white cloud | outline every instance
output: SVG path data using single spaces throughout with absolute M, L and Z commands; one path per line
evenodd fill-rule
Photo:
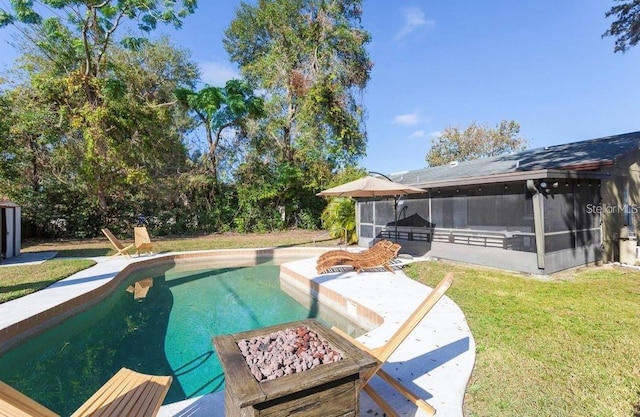
M 237 70 L 232 67 L 229 63 L 218 61 L 208 61 L 200 63 L 201 71 L 201 77 L 203 82 L 209 85 L 216 86 L 223 86 L 228 80 L 241 77 Z
M 406 37 L 413 32 L 421 27 L 426 26 L 430 26 L 436 23 L 434 20 L 428 19 L 425 16 L 423 11 L 418 8 L 406 8 L 401 12 L 403 12 L 404 22 L 402 27 L 397 33 L 394 40 L 399 40 Z
M 404 126 L 412 126 L 418 124 L 421 120 L 420 116 L 417 111 L 412 112 L 414 113 L 402 114 L 394 116 L 393 120 L 393 124 Z
M 425 137 L 426 133 L 424 130 L 418 130 L 411 133 L 408 138 L 411 139 L 417 139 Z

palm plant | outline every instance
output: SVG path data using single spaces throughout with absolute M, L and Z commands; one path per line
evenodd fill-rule
M 337 238 L 344 239 L 346 244 L 353 244 L 357 243 L 358 239 L 356 228 L 355 203 L 353 199 L 349 197 L 336 197 L 331 199 L 323 211 L 321 215 L 323 226 L 328 232 L 332 238 Z

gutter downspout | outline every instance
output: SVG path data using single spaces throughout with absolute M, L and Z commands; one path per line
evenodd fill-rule
M 544 200 L 543 196 L 536 187 L 533 180 L 529 179 L 526 183 L 528 189 L 532 194 L 535 238 L 537 258 L 537 265 L 539 269 L 544 270 L 545 268 L 545 247 L 544 224 Z

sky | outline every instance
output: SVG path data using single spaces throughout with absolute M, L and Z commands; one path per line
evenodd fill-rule
M 605 17 L 605 12 L 614 4 L 612 0 L 546 0 L 516 1 L 510 0 L 408 1 L 364 0 L 362 25 L 373 37 L 367 48 L 374 66 L 363 97 L 366 112 L 367 154 L 359 163 L 366 170 L 388 174 L 427 167 L 425 158 L 433 139 L 447 127 L 465 128 L 473 122 L 492 128 L 504 120 L 514 120 L 521 125 L 520 135 L 528 140 L 529 149 L 636 131 L 640 130 L 640 81 L 636 77 L 640 68 L 640 45 L 623 54 L 613 52 L 614 38 L 602 36 L 614 19 Z M 224 31 L 233 19 L 240 1 L 200 0 L 196 13 L 186 18 L 180 31 L 166 28 L 157 31 L 169 34 L 173 43 L 191 51 L 192 58 L 201 68 L 203 81 L 212 85 L 222 85 L 227 79 L 240 77 L 237 67 L 230 62 L 222 44 Z M 16 55 L 10 44 L 12 29 L 0 29 L 0 70 L 12 65 Z M 5 8 L 9 0 L 0 0 L 0 8 Z

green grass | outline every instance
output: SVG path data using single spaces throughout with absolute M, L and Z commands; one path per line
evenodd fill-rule
M 319 231 L 294 230 L 285 232 L 241 234 L 229 233 L 187 237 L 161 237 L 151 236 L 155 253 L 201 250 L 244 248 L 258 248 L 320 245 L 325 246 L 337 245 L 337 239 L 330 239 L 326 233 Z M 98 239 L 37 242 L 26 242 L 21 252 L 58 251 L 58 257 L 94 257 L 112 255 L 117 253 L 105 237 Z M 116 236 L 126 245 L 133 243 L 133 236 Z
M 560 275 L 549 281 L 542 281 L 521 275 L 442 262 L 427 262 L 411 265 L 404 270 L 410 277 L 433 287 L 449 270 L 455 273 L 455 281 L 447 295 L 457 303 L 465 314 L 477 345 L 476 365 L 465 398 L 465 411 L 469 417 L 498 416 L 590 416 L 640 416 L 640 336 L 637 331 L 640 311 L 640 273 L 634 270 L 609 267 L 594 267 Z
M 91 260 L 53 259 L 39 265 L 9 266 L 0 268 L 0 303 L 1 303 L 27 295 L 40 290 L 50 285 L 79 271 L 88 268 L 96 263 Z

